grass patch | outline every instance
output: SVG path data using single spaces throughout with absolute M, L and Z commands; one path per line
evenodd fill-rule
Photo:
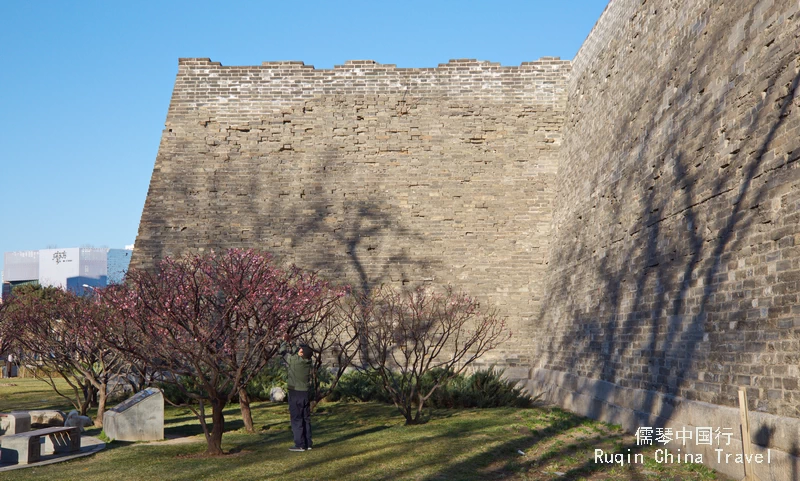
M 543 480 L 558 479 L 581 480 L 701 480 L 728 479 L 703 467 L 694 465 L 597 465 L 592 461 L 595 447 L 624 453 L 636 443 L 617 427 L 594 422 L 561 410 L 544 408 L 520 409 L 513 408 L 433 410 L 431 421 L 424 425 L 404 426 L 404 420 L 392 406 L 372 403 L 328 403 L 323 412 L 312 416 L 315 449 L 305 453 L 289 453 L 292 439 L 286 404 L 254 403 L 252 409 L 257 434 L 244 433 L 237 404 L 225 410 L 226 430 L 222 446 L 228 455 L 210 458 L 201 456 L 206 446 L 197 421 L 187 409 L 168 407 L 166 411 L 165 431 L 168 437 L 194 435 L 197 442 L 178 444 L 163 442 L 147 444 L 114 442 L 105 450 L 93 456 L 63 463 L 3 473 L 3 480 L 48 480 L 52 479 L 115 480 L 164 479 L 173 480 L 261 480 L 265 479 L 354 480 Z M 0 387 L 0 412 L 23 408 L 68 408 L 44 384 L 28 379 L 17 379 L 14 387 Z M 86 433 L 97 437 L 101 430 L 93 429 Z M 652 451 L 644 451 L 645 459 L 652 458 Z

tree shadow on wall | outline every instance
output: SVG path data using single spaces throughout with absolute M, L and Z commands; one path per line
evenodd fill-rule
M 567 300 L 560 315 L 567 318 L 574 329 L 560 338 L 551 335 L 545 367 L 646 390 L 644 402 L 635 409 L 657 416 L 655 425 L 662 425 L 672 416 L 672 405 L 658 402 L 656 392 L 695 399 L 694 390 L 685 390 L 698 361 L 706 361 L 714 383 L 724 386 L 725 364 L 736 362 L 745 342 L 743 337 L 725 335 L 729 322 L 755 322 L 765 314 L 742 311 L 745 290 L 757 287 L 752 279 L 743 279 L 735 289 L 726 286 L 728 263 L 753 229 L 771 184 L 761 181 L 776 135 L 785 124 L 800 84 L 800 72 L 787 85 L 775 85 L 780 75 L 773 75 L 764 93 L 777 93 L 773 109 L 769 104 L 770 95 L 756 100 L 749 126 L 742 130 L 742 140 L 757 134 L 761 141 L 749 151 L 733 149 L 715 180 L 711 172 L 697 168 L 705 152 L 687 148 L 697 138 L 703 150 L 721 136 L 730 136 L 715 122 L 708 122 L 693 131 L 695 113 L 714 112 L 718 122 L 736 90 L 726 92 L 714 103 L 709 95 L 696 95 L 715 81 L 702 67 L 709 61 L 717 61 L 714 46 L 723 44 L 726 33 L 718 24 L 707 49 L 696 57 L 695 70 L 681 85 L 673 75 L 686 67 L 685 57 L 673 55 L 660 71 L 657 84 L 680 91 L 671 103 L 681 107 L 668 110 L 675 122 L 666 128 L 663 119 L 651 119 L 638 131 L 632 130 L 638 111 L 620 117 L 612 134 L 615 140 L 638 139 L 638 153 L 631 145 L 632 164 L 641 168 L 647 162 L 661 163 L 657 174 L 673 169 L 674 179 L 669 187 L 680 194 L 670 199 L 653 179 L 622 174 L 614 196 L 631 198 L 651 183 L 642 196 L 641 211 L 628 232 L 621 232 L 610 245 L 600 247 L 620 255 L 603 255 L 595 268 L 602 285 L 593 294 L 571 278 L 571 272 L 559 271 L 551 285 L 539 322 L 548 326 L 547 313 L 562 306 L 556 295 L 580 297 L 588 292 L 602 309 L 592 310 L 588 302 L 582 310 L 579 302 Z M 586 230 L 576 236 L 574 248 L 559 250 L 555 266 L 576 266 L 593 258 Z M 735 386 L 730 387 L 705 400 L 721 404 L 735 405 Z M 653 152 L 654 133 L 668 129 L 670 137 L 664 152 Z M 618 202 L 612 206 L 611 219 L 622 226 L 625 222 L 624 204 Z M 638 97 L 630 105 L 646 105 L 651 90 L 635 92 Z M 734 71 L 734 58 L 730 56 L 717 72 Z M 601 415 L 598 402 L 593 404 L 592 418 Z M 790 55 L 780 60 L 789 68 L 792 60 Z M 600 385 L 593 396 L 603 398 Z M 629 377 L 620 374 L 624 365 Z M 703 160 L 713 164 L 713 156 Z M 629 365 L 631 359 L 642 362 Z
M 358 193 L 355 200 L 349 200 L 343 186 L 354 185 L 352 168 L 334 148 L 326 147 L 324 151 L 307 153 L 310 172 L 303 172 L 295 186 L 298 192 L 276 194 L 254 179 L 249 184 L 249 196 L 253 199 L 266 199 L 266 207 L 259 208 L 254 201 L 249 204 L 249 215 L 256 220 L 255 239 L 265 243 L 264 250 L 270 250 L 280 258 L 290 259 L 300 267 L 320 272 L 323 276 L 351 283 L 358 291 L 368 294 L 375 287 L 388 282 L 399 282 L 403 284 L 429 276 L 439 262 L 428 256 L 410 252 L 409 246 L 420 245 L 426 241 L 422 235 L 406 227 L 398 211 L 377 191 Z M 289 244 L 274 248 L 268 240 L 280 234 L 290 240 Z M 285 224 L 278 233 L 273 219 L 281 219 Z

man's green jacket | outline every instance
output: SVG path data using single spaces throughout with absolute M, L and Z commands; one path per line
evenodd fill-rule
M 309 359 L 305 359 L 297 354 L 297 346 L 284 343 L 281 350 L 287 352 L 285 359 L 288 364 L 288 368 L 287 385 L 288 389 L 298 391 L 309 391 L 310 374 L 312 367 L 312 361 Z

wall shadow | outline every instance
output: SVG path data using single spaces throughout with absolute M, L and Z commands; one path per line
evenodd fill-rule
M 713 28 L 675 47 L 663 64 L 648 70 L 656 90 L 625 91 L 631 105 L 646 106 L 663 92 L 675 91 L 664 110 L 643 123 L 636 118 L 654 113 L 642 107 L 631 112 L 621 111 L 609 135 L 627 148 L 616 161 L 640 170 L 620 173 L 616 181 L 603 185 L 595 178 L 592 191 L 604 198 L 611 226 L 619 226 L 605 244 L 597 245 L 591 234 L 591 201 L 578 212 L 590 218 L 572 239 L 557 239 L 570 246 L 559 250 L 550 265 L 571 267 L 592 262 L 600 286 L 585 285 L 567 269 L 552 275 L 539 324 L 549 326 L 549 339 L 542 344 L 547 355 L 543 367 L 647 391 L 645 401 L 635 409 L 656 415 L 662 424 L 672 416 L 672 406 L 659 403 L 656 393 L 734 406 L 736 383 L 729 365 L 741 361 L 745 335 L 727 335 L 735 324 L 754 323 L 770 314 L 745 308 L 749 291 L 757 287 L 752 279 L 736 279 L 737 285 L 728 281 L 729 264 L 760 220 L 759 212 L 769 195 L 771 173 L 766 169 L 776 137 L 790 117 L 800 81 L 800 71 L 786 84 L 776 83 L 782 76 L 777 73 L 767 77 L 766 84 L 744 99 L 732 97 L 739 92 L 733 85 L 715 100 L 706 90 L 714 85 L 720 72 L 737 72 L 737 55 L 719 55 L 719 47 L 727 45 L 728 33 L 723 22 L 711 23 L 718 5 L 703 13 L 703 29 Z M 723 114 L 735 102 L 752 102 L 747 118 L 738 119 L 731 134 Z M 722 162 L 711 153 L 720 141 L 731 144 Z M 754 21 L 754 11 L 746 9 L 745 32 Z M 792 55 L 775 60 L 790 69 Z M 642 200 L 633 221 L 629 207 Z M 589 415 L 597 418 L 602 407 L 597 403 Z M 571 328 L 558 332 L 554 326 L 565 323 Z M 697 118 L 709 112 L 712 118 L 700 123 Z M 767 433 L 758 442 L 767 445 L 771 434 Z M 606 394 L 599 389 L 592 395 L 602 399 Z M 667 133 L 669 140 L 665 141 L 654 136 Z M 707 377 L 697 378 L 697 371 L 703 371 Z

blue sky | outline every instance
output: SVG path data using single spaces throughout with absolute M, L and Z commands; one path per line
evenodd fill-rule
M 608 0 L 448 1 L 236 1 L 232 2 L 190 1 L 157 2 L 144 0 L 135 2 L 0 1 L 0 252 L 58 247 L 121 247 L 135 240 L 180 57 L 208 57 L 225 65 L 257 65 L 266 60 L 301 60 L 318 68 L 330 68 L 351 59 L 369 59 L 402 67 L 434 67 L 453 58 L 474 58 L 513 65 L 551 55 L 571 60 L 604 9 Z

